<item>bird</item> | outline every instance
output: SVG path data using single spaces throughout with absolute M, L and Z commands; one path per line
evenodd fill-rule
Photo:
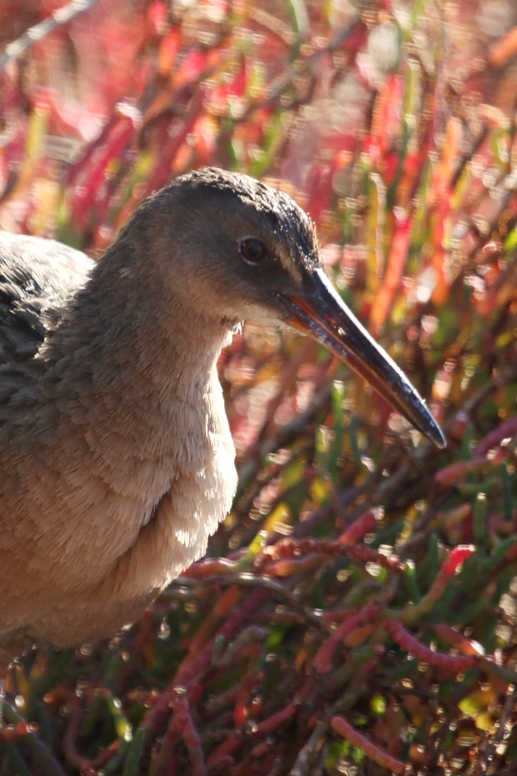
M 331 284 L 320 261 L 314 223 L 289 195 L 243 174 L 206 167 L 181 176 L 142 202 L 97 263 L 82 252 L 49 239 L 0 232 L 0 681 L 15 657 L 45 641 L 62 649 L 110 636 L 136 620 L 163 588 L 206 551 L 208 540 L 230 509 L 237 482 L 235 454 L 217 372 L 217 359 L 241 321 L 287 324 L 315 338 L 355 370 L 440 449 L 446 444 L 443 434 L 426 405 L 400 369 L 365 330 Z

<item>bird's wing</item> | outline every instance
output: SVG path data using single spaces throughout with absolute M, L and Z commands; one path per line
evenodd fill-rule
M 0 374 L 7 368 L 31 359 L 37 352 L 49 328 L 53 328 L 58 322 L 65 302 L 85 282 L 94 262 L 81 252 L 55 241 L 35 237 L 15 235 L 0 231 Z

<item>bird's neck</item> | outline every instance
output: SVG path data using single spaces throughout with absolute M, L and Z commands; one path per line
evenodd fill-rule
M 164 455 L 171 456 L 184 466 L 192 459 L 210 455 L 209 444 L 210 434 L 226 438 L 229 434 L 216 367 L 218 355 L 231 338 L 228 327 L 207 321 L 203 314 L 182 309 L 172 293 L 167 296 L 155 286 L 156 280 L 151 276 L 146 279 L 95 269 L 86 286 L 71 303 L 59 328 L 52 334 L 40 357 L 47 361 L 46 375 L 42 382 L 42 400 L 56 403 L 60 413 L 60 424 L 95 439 L 96 453 L 114 460 L 127 458 L 127 448 L 131 449 L 133 458 L 151 461 Z

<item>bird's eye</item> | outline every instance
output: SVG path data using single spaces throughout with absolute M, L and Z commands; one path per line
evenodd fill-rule
M 245 238 L 240 244 L 240 252 L 243 258 L 250 263 L 257 264 L 267 257 L 267 251 L 266 247 L 262 241 L 256 238 Z

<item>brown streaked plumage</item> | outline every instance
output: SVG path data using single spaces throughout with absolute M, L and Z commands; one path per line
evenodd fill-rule
M 359 325 L 329 284 L 320 265 L 312 222 L 289 197 L 242 175 L 209 169 L 184 176 L 143 203 L 97 265 L 80 253 L 55 242 L 0 233 L 0 676 L 12 658 L 39 641 L 50 641 L 60 648 L 108 635 L 135 619 L 163 587 L 205 551 L 208 538 L 229 510 L 236 485 L 233 448 L 216 369 L 218 354 L 230 340 L 232 326 L 245 319 L 287 322 L 317 338 L 354 367 L 439 447 L 444 438 L 422 401 L 400 371 Z

